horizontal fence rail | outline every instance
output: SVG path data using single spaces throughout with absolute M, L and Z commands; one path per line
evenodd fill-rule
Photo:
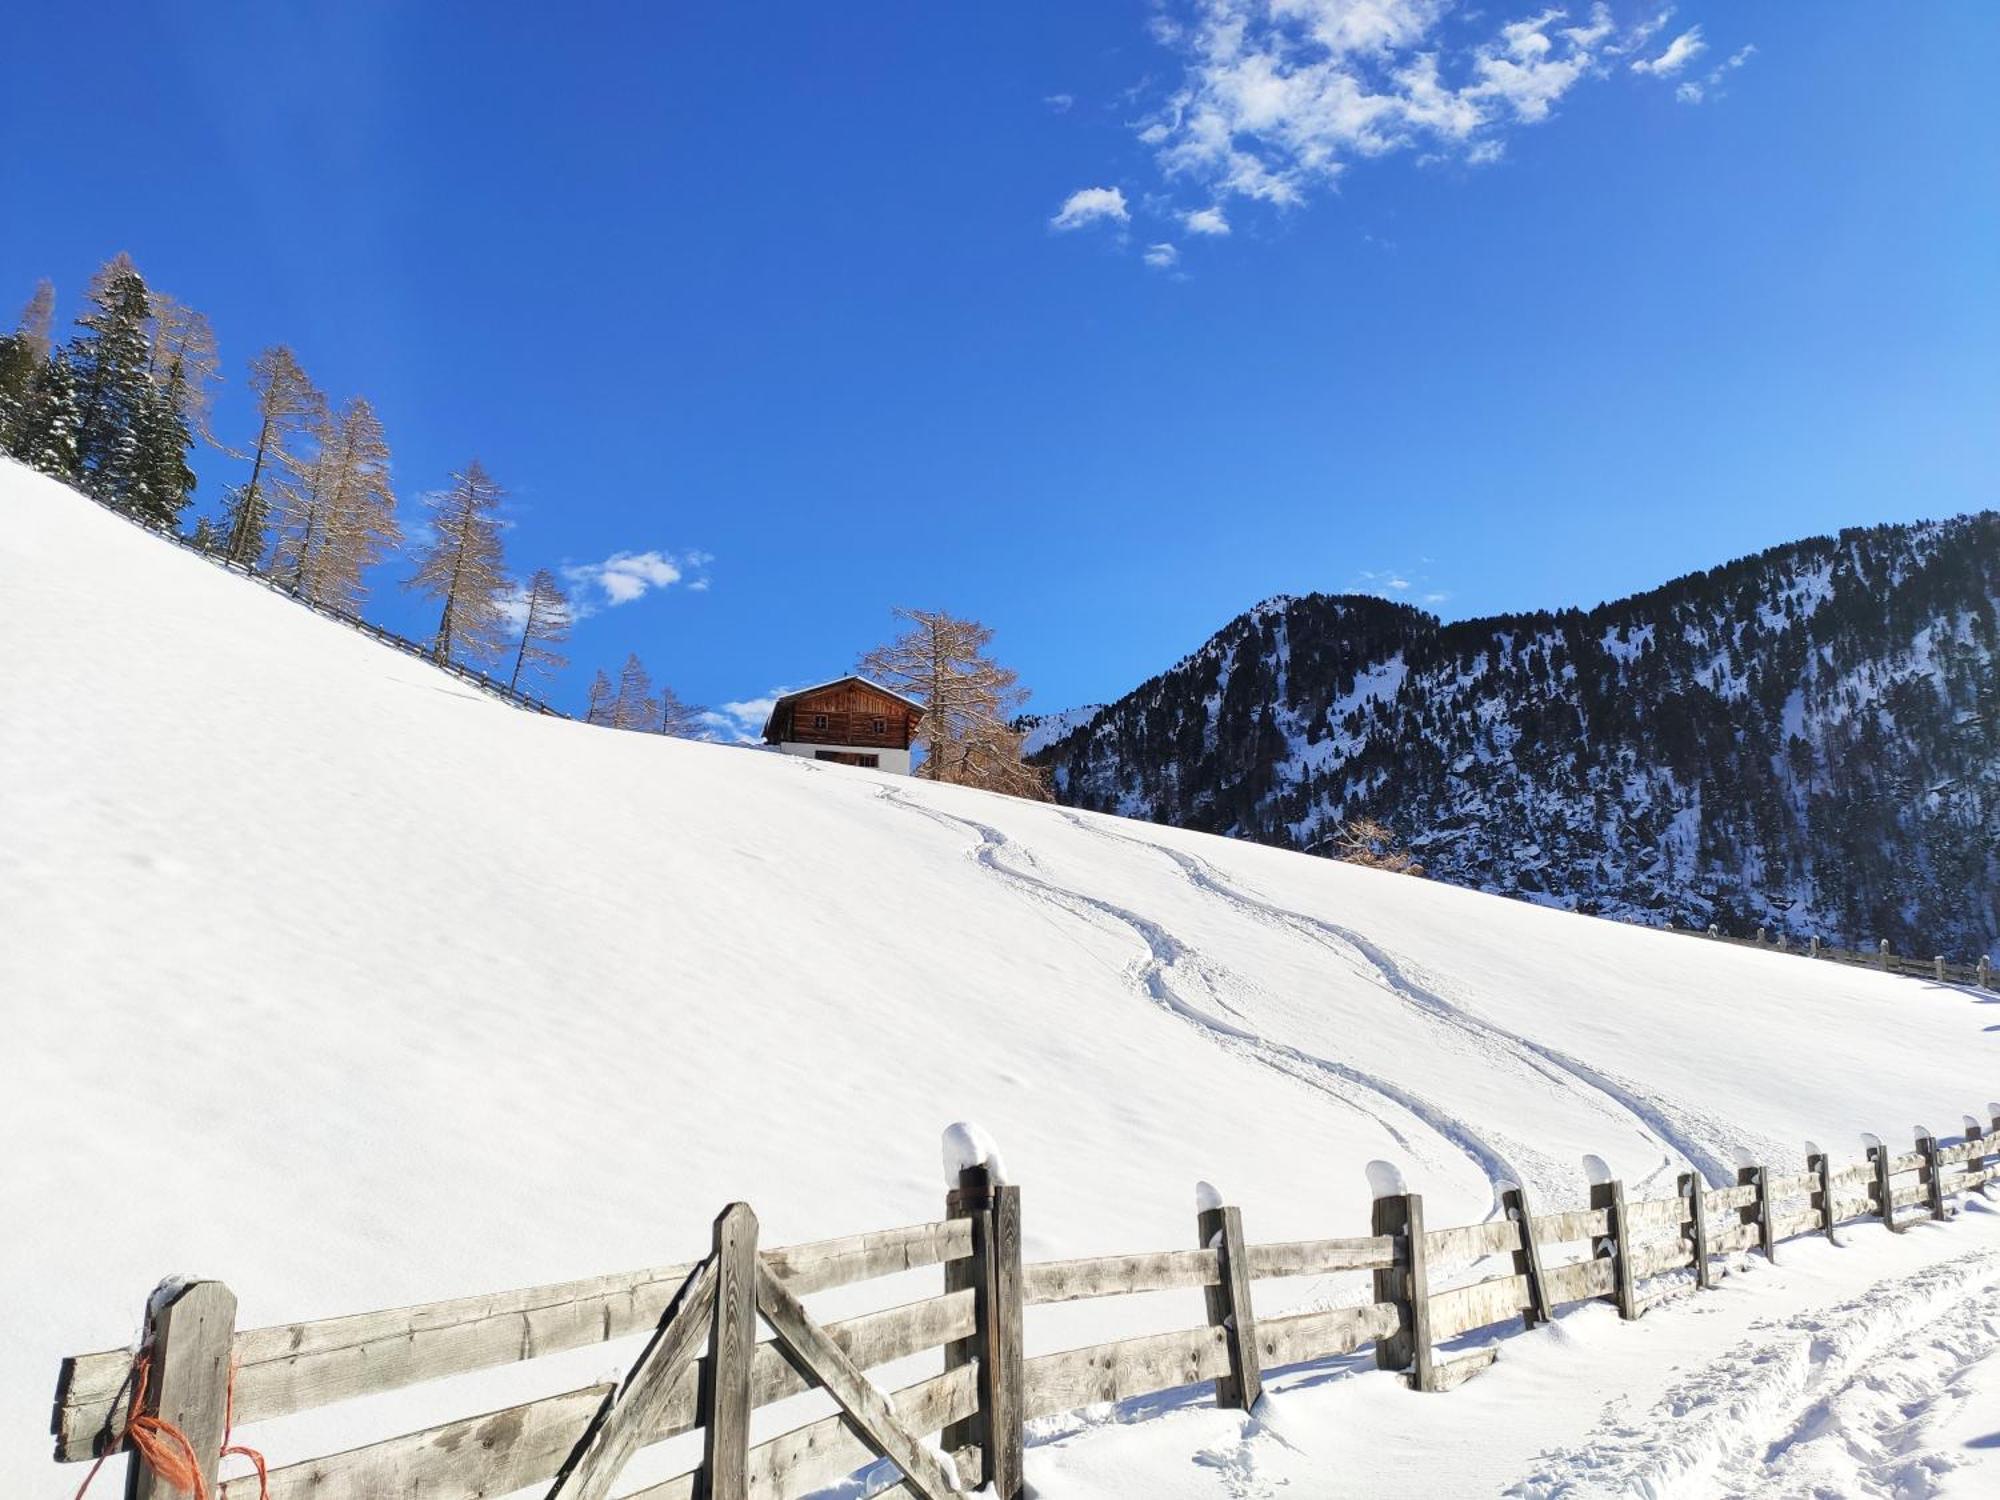
M 1854 966 L 1865 966 L 1884 972 L 1946 984 L 1966 985 L 1989 990 L 1996 989 L 1994 963 L 1989 955 L 1980 955 L 1970 962 L 1954 961 L 1939 953 L 1928 957 L 1894 952 L 1887 938 L 1870 948 L 1848 949 L 1822 943 L 1818 937 L 1794 938 L 1760 927 L 1750 936 L 1723 933 L 1717 925 L 1705 928 L 1670 926 L 1663 930 L 1749 947 Z
M 205 1493 L 231 1500 L 362 1500 L 385 1495 L 464 1500 L 543 1485 L 550 1500 L 609 1497 L 633 1455 L 674 1438 L 701 1439 L 698 1465 L 620 1496 L 620 1500 L 791 1500 L 879 1466 L 878 1481 L 927 1500 L 987 1485 L 1007 1500 L 1021 1496 L 1024 1423 L 1035 1418 L 1207 1383 L 1223 1407 L 1253 1407 L 1266 1372 L 1344 1357 L 1373 1346 L 1375 1362 L 1424 1392 L 1450 1391 L 1497 1361 L 1497 1342 L 1467 1347 L 1478 1334 L 1533 1327 L 1582 1302 L 1605 1301 L 1632 1320 L 1669 1295 L 1712 1286 L 1717 1259 L 1750 1251 L 1774 1260 L 1783 1241 L 1875 1221 L 1895 1233 L 1952 1217 L 1951 1197 L 2000 1181 L 2000 1105 L 1948 1144 L 1921 1130 L 1909 1152 L 1869 1139 L 1864 1160 L 1842 1164 L 1811 1147 L 1795 1170 L 1748 1163 L 1722 1185 L 1685 1171 L 1673 1196 L 1629 1200 L 1618 1180 L 1592 1180 L 1586 1207 L 1536 1212 L 1524 1188 L 1504 1187 L 1500 1215 L 1475 1224 L 1428 1228 L 1419 1194 L 1378 1188 L 1370 1235 L 1272 1243 L 1247 1240 L 1240 1209 L 1203 1198 L 1187 1248 L 1022 1264 L 1019 1190 L 976 1166 L 962 1173 L 937 1221 L 787 1247 L 759 1248 L 755 1215 L 738 1203 L 718 1218 L 709 1256 L 654 1269 L 295 1324 L 235 1330 L 233 1295 L 217 1281 L 162 1288 L 151 1301 L 142 1345 L 65 1359 L 54 1402 L 55 1458 L 68 1463 L 131 1451 L 132 1403 L 184 1436 L 204 1467 Z M 624 1378 L 568 1390 L 241 1477 L 216 1473 L 230 1422 L 249 1423 L 649 1332 L 645 1350 Z M 1201 1294 L 1204 1324 L 1023 1357 L 1024 1316 L 1030 1308 L 1166 1291 Z M 935 1266 L 944 1283 L 937 1293 L 822 1323 L 801 1299 Z M 1262 1280 L 1355 1275 L 1355 1305 L 1262 1316 L 1252 1298 Z M 752 1445 L 751 1414 L 813 1393 L 834 1409 Z M 885 1391 L 871 1376 L 929 1353 L 943 1368 Z M 173 1493 L 136 1451 L 131 1491 L 142 1500 Z

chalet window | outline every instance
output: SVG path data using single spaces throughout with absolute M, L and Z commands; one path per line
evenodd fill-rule
M 825 730 L 827 727 L 827 716 L 824 714 L 815 714 L 813 717 L 813 728 L 816 730 Z
M 878 735 L 887 733 L 886 719 L 881 717 L 875 717 L 872 722 L 873 732 Z

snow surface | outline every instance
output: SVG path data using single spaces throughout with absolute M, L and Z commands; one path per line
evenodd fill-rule
M 47 1414 L 59 1357 L 131 1339 L 149 1290 L 170 1270 L 226 1279 L 248 1327 L 660 1264 L 701 1252 L 725 1203 L 750 1201 L 775 1245 L 935 1217 L 941 1131 L 975 1118 L 1007 1149 L 1031 1260 L 1192 1244 L 1188 1183 L 1223 1181 L 1256 1242 L 1366 1232 L 1372 1159 L 1396 1166 L 1439 1226 L 1485 1218 L 1508 1180 L 1551 1209 L 1585 1202 L 1584 1153 L 1601 1155 L 1635 1195 L 1665 1195 L 1688 1161 L 1723 1181 L 1739 1148 L 1773 1164 L 1799 1161 L 1808 1135 L 1858 1160 L 1857 1129 L 1949 1120 L 1995 1091 L 1991 996 L 1597 920 L 1260 847 L 862 771 L 533 717 L 160 542 L 49 481 L 0 462 L 0 988 L 9 1047 L 0 1074 L 0 1266 L 14 1291 L 0 1348 L 0 1494 L 71 1494 L 81 1473 L 48 1463 Z M 1974 1200 L 1956 1223 L 1896 1237 L 1859 1225 L 1844 1252 L 1814 1241 L 1629 1327 L 1595 1306 L 1508 1341 L 1497 1367 L 1448 1397 L 1418 1397 L 1357 1363 L 1280 1376 L 1255 1420 L 1181 1393 L 1039 1425 L 1028 1474 L 1043 1500 L 1131 1495 L 1724 1493 L 1929 1494 L 1993 1492 L 2000 1218 Z M 630 1363 L 632 1340 L 246 1429 L 276 1463 L 583 1383 Z M 1029 1352 L 1201 1322 L 1199 1296 L 1167 1293 L 1035 1311 Z M 1359 1300 L 1366 1277 L 1259 1284 L 1265 1313 Z M 936 1290 L 935 1270 L 866 1289 L 904 1301 Z

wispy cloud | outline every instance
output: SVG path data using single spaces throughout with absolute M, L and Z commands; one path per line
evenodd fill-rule
M 1045 95 L 1042 103 L 1053 112 L 1059 114 L 1067 113 L 1074 105 L 1075 99 L 1073 95 L 1066 92 Z
M 1162 243 L 1149 244 L 1144 253 L 1144 262 L 1149 266 L 1160 269 L 1170 269 L 1178 263 L 1180 257 L 1178 249 L 1173 243 Z
M 1130 215 L 1126 199 L 1121 189 L 1114 187 L 1092 187 L 1078 190 L 1070 195 L 1050 221 L 1051 228 L 1058 231 L 1071 231 L 1094 223 L 1107 221 L 1123 224 L 1129 221 Z
M 1702 37 L 1700 25 L 1695 25 L 1676 37 L 1660 55 L 1650 59 L 1635 59 L 1630 65 L 1632 71 L 1659 77 L 1667 77 L 1679 74 L 1687 64 L 1707 50 L 1707 45 Z
M 1549 4 L 1510 18 L 1455 6 L 1451 0 L 1164 0 L 1147 25 L 1155 42 L 1178 56 L 1182 73 L 1164 94 L 1149 88 L 1134 129 L 1171 188 L 1163 200 L 1142 199 L 1145 215 L 1176 219 L 1189 234 L 1228 234 L 1231 199 L 1291 208 L 1334 185 L 1353 162 L 1409 151 L 1420 160 L 1487 165 L 1503 160 L 1509 136 L 1552 119 L 1576 87 L 1627 71 L 1667 79 L 1681 73 L 1708 45 L 1695 25 L 1655 52 L 1672 7 L 1621 23 L 1606 0 L 1571 9 Z M 1052 222 L 1059 229 L 1132 216 L 1122 191 L 1098 188 L 1074 194 Z M 1206 202 L 1190 206 L 1172 202 L 1174 188 L 1199 190 Z
M 1676 87 L 1676 99 L 1683 104 L 1698 104 L 1709 98 L 1718 99 L 1724 97 L 1721 86 L 1729 73 L 1741 68 L 1758 51 L 1754 44 L 1747 44 L 1710 70 L 1704 80 L 1685 79 Z
M 666 589 L 686 580 L 688 589 L 705 592 L 709 578 L 703 571 L 713 560 L 713 555 L 696 549 L 678 554 L 659 550 L 618 552 L 598 563 L 566 564 L 559 570 L 571 589 L 573 614 L 580 619 L 602 610 L 636 602 L 649 593 Z

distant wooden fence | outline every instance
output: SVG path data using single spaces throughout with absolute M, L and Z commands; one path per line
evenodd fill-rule
M 56 1459 L 74 1463 L 128 1450 L 135 1390 L 144 1389 L 142 1414 L 184 1433 L 210 1498 L 255 1500 L 258 1475 L 215 1481 L 229 1422 L 249 1423 L 652 1331 L 627 1376 L 269 1470 L 271 1500 L 471 1500 L 544 1484 L 550 1500 L 600 1500 L 639 1449 L 700 1429 L 703 1457 L 686 1472 L 628 1493 L 638 1500 L 792 1500 L 890 1459 L 882 1485 L 932 1500 L 989 1483 L 1001 1498 L 1021 1495 L 1025 1421 L 1209 1381 L 1221 1406 L 1253 1406 L 1266 1371 L 1344 1356 L 1372 1343 L 1376 1362 L 1426 1391 L 1447 1391 L 1493 1363 L 1496 1348 L 1440 1347 L 1517 1319 L 1530 1328 L 1572 1303 L 1603 1298 L 1632 1319 L 1666 1291 L 1657 1279 L 1691 1270 L 1693 1287 L 1711 1286 L 1713 1257 L 1753 1249 L 1773 1258 L 1781 1241 L 1868 1217 L 1900 1234 L 1920 1219 L 1948 1219 L 1948 1198 L 2000 1178 L 2000 1106 L 1990 1119 L 1950 1145 L 1924 1133 L 1907 1154 L 1872 1145 L 1864 1162 L 1841 1166 L 1815 1150 L 1796 1173 L 1753 1164 L 1720 1188 L 1686 1172 L 1672 1198 L 1629 1200 L 1619 1181 L 1593 1182 L 1587 1208 L 1537 1214 L 1521 1187 L 1503 1189 L 1504 1216 L 1462 1227 L 1429 1228 L 1420 1195 L 1398 1190 L 1376 1197 L 1369 1235 L 1273 1244 L 1248 1243 L 1237 1207 L 1201 1206 L 1192 1247 L 1023 1265 L 1020 1192 L 977 1167 L 962 1174 L 939 1221 L 780 1249 L 760 1249 L 755 1214 L 736 1203 L 716 1220 L 710 1254 L 688 1264 L 300 1324 L 237 1331 L 234 1295 L 219 1281 L 198 1281 L 154 1297 L 141 1350 L 117 1349 L 64 1360 L 54 1403 Z M 1025 1357 L 1024 1315 L 1037 1306 L 1173 1289 L 1205 1293 L 1206 1325 Z M 940 1294 L 823 1323 L 800 1300 L 816 1293 L 930 1265 L 943 1268 Z M 1367 1273 L 1366 1301 L 1329 1310 L 1260 1317 L 1251 1292 L 1259 1279 Z M 752 1445 L 751 1413 L 817 1387 L 832 1397 L 835 1412 Z M 936 1349 L 941 1372 L 884 1393 L 865 1372 Z M 137 1456 L 129 1490 L 135 1500 L 163 1500 L 174 1491 Z M 1500 1274 L 1450 1284 L 1502 1256 Z
M 1819 938 L 1789 939 L 1782 933 L 1772 935 L 1766 927 L 1758 927 L 1753 937 L 1727 935 L 1714 925 L 1704 929 L 1674 927 L 1665 930 L 1815 959 L 1875 968 L 1881 971 L 1930 980 L 1940 984 L 1963 984 L 1994 990 L 1995 968 L 1989 955 L 1981 955 L 1972 963 L 1955 962 L 1938 953 L 1928 958 L 1895 953 L 1887 939 L 1881 939 L 1873 949 L 1848 949 L 1822 944 Z
M 107 500 L 78 491 L 110 513 L 145 531 L 232 573 L 259 584 L 324 617 L 358 630 L 383 644 L 417 658 L 513 706 L 533 713 L 566 719 L 570 717 L 546 701 L 454 660 L 439 660 L 430 649 L 409 638 L 378 625 L 353 612 L 312 599 L 268 574 L 199 546 L 190 538 L 165 525 L 155 524 Z

